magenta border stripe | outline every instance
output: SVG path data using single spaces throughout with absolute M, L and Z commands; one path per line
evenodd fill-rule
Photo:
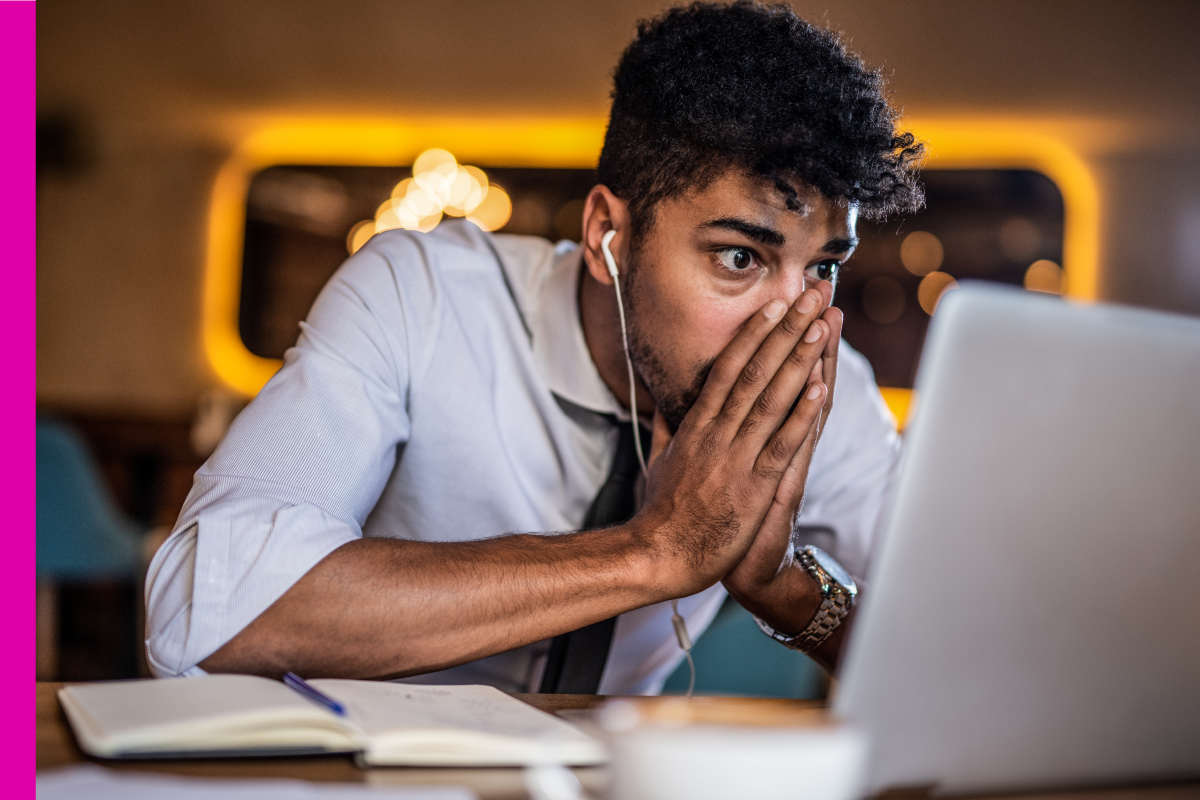
M 0 463 L 0 496 L 6 525 L 5 556 L 0 562 L 0 606 L 4 611 L 0 682 L 11 694 L 1 743 L 4 783 L 15 796 L 33 797 L 36 746 L 34 674 L 35 654 L 35 456 L 36 349 L 35 328 L 36 271 L 35 56 L 36 6 L 35 2 L 0 2 L 0 162 L 3 176 L 0 197 L 0 263 L 8 289 L 4 312 L 0 316 L 0 341 L 4 342 L 7 380 L 0 393 L 0 417 L 6 430 L 4 456 Z

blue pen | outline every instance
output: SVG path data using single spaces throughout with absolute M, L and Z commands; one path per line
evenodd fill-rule
M 286 672 L 283 678 L 285 684 L 310 700 L 330 710 L 340 716 L 346 716 L 346 710 L 344 706 L 323 693 L 292 672 Z

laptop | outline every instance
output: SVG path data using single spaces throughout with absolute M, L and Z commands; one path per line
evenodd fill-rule
M 932 787 L 939 793 L 1006 791 L 1200 777 L 1200 319 L 1105 305 L 1082 305 L 1012 289 L 974 285 L 947 294 L 932 321 L 922 358 L 895 503 L 866 583 L 833 704 L 835 714 L 862 727 L 870 738 L 869 788 Z

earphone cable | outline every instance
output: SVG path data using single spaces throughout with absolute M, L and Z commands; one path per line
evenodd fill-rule
M 635 448 L 643 478 L 648 481 L 648 470 L 641 443 L 639 418 L 637 414 L 635 376 L 628 340 L 627 329 L 618 269 L 608 246 L 615 234 L 615 230 L 610 230 L 604 237 L 601 245 L 610 274 L 613 279 L 618 309 L 623 348 L 628 372 L 630 409 L 631 413 Z M 679 614 L 677 598 L 673 598 L 671 602 L 672 608 L 672 623 L 678 643 L 685 655 L 689 668 L 689 684 L 686 697 L 692 698 L 696 679 L 696 668 L 691 652 L 692 644 L 684 618 Z
M 637 413 L 635 380 L 635 376 L 630 353 L 622 295 L 619 285 L 619 278 L 614 277 L 623 347 L 627 366 L 630 391 L 630 406 L 633 429 L 635 448 L 643 477 L 647 477 L 647 467 L 642 446 L 640 432 L 640 425 Z

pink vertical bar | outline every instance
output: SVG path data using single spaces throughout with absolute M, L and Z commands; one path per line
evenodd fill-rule
M 35 729 L 35 545 L 36 541 L 35 464 L 36 341 L 35 336 L 35 211 L 36 205 L 35 86 L 36 3 L 26 0 L 0 3 L 0 199 L 0 268 L 5 288 L 0 324 L 5 379 L 0 394 L 0 411 L 4 433 L 0 473 L 0 504 L 5 522 L 4 558 L 0 558 L 0 608 L 4 608 L 0 684 L 9 696 L 5 717 L 10 723 L 0 728 L 0 772 L 11 796 L 34 797 Z

